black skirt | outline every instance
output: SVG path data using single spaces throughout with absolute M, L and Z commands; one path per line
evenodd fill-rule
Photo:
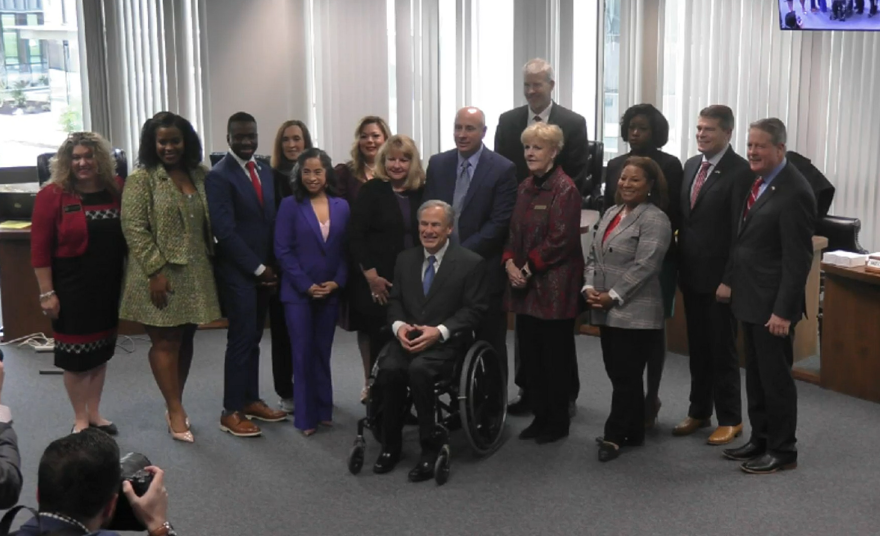
M 55 344 L 55 365 L 65 371 L 84 372 L 95 368 L 105 363 L 114 355 L 117 335 L 119 303 L 126 251 L 125 241 L 122 232 L 118 206 L 109 191 L 82 195 L 82 204 L 86 214 L 88 233 L 88 243 L 86 251 L 82 256 L 69 258 L 54 258 L 52 266 L 53 284 L 60 303 L 59 318 L 53 321 Z

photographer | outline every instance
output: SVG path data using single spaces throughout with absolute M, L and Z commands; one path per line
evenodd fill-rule
M 0 404 L 0 509 L 10 508 L 17 503 L 22 486 L 22 477 L 20 471 L 20 458 L 16 434 L 11 426 L 12 419 L 10 409 L 6 406 Z M 2 351 L 0 351 L 0 390 L 2 390 L 4 371 L 2 360 Z
M 101 529 L 112 522 L 116 510 L 122 474 L 118 445 L 110 436 L 97 430 L 87 429 L 79 433 L 70 435 L 52 442 L 43 453 L 38 470 L 38 490 L 39 514 L 22 526 L 18 534 L 25 536 L 52 535 L 79 535 L 116 536 L 115 532 Z M 176 532 L 167 521 L 167 492 L 164 486 L 164 472 L 157 467 L 151 466 L 145 469 L 153 475 L 152 483 L 142 496 L 137 496 L 130 482 L 124 481 L 121 488 L 137 519 L 146 526 L 149 536 L 175 536 Z

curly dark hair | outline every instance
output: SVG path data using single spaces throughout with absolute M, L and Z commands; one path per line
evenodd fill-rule
M 669 132 L 669 124 L 666 118 L 657 108 L 650 104 L 641 104 L 635 105 L 627 109 L 620 121 L 621 137 L 624 142 L 628 142 L 628 132 L 630 123 L 635 116 L 642 115 L 647 116 L 651 129 L 651 143 L 658 150 L 668 142 Z
M 310 148 L 303 151 L 300 155 L 294 168 L 292 184 L 293 192 L 297 202 L 301 201 L 308 195 L 307 191 L 302 182 L 302 169 L 306 160 L 313 158 L 319 158 L 324 169 L 326 182 L 325 187 L 325 191 L 327 195 L 337 197 L 338 193 L 336 186 L 336 177 L 331 159 L 326 152 L 318 148 Z
M 186 168 L 191 169 L 198 167 L 202 160 L 202 144 L 191 123 L 185 118 L 171 112 L 159 112 L 146 122 L 142 130 L 138 154 L 138 164 L 147 169 L 154 169 L 163 164 L 156 150 L 156 136 L 158 128 L 177 128 L 183 137 L 184 147 L 183 164 Z

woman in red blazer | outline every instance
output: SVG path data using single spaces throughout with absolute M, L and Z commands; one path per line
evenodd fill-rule
M 506 299 L 508 310 L 516 314 L 516 333 L 528 392 L 532 395 L 533 422 L 519 434 L 520 439 L 536 439 L 539 444 L 553 442 L 567 436 L 569 432 L 568 398 L 570 390 L 571 356 L 575 353 L 574 322 L 579 310 L 578 298 L 584 263 L 580 238 L 581 197 L 574 183 L 554 161 L 563 147 L 563 135 L 560 127 L 540 122 L 529 126 L 521 136 L 525 152 L 525 159 L 532 175 L 519 185 L 517 200 L 511 220 L 508 241 L 502 258 L 509 281 Z
M 98 428 L 112 435 L 117 433 L 116 426 L 102 417 L 99 409 L 108 360 L 115 354 L 119 303 L 126 247 L 120 224 L 120 201 L 122 182 L 115 175 L 115 162 L 108 142 L 94 132 L 72 133 L 60 147 L 51 164 L 51 181 L 37 194 L 32 219 L 32 262 L 40 289 L 39 299 L 44 314 L 51 318 L 55 342 L 55 365 L 64 370 L 64 383 L 74 410 L 75 421 L 71 432 L 76 433 L 88 427 Z

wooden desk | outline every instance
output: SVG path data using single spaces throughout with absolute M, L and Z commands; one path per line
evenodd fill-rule
M 43 314 L 39 304 L 39 288 L 31 264 L 31 249 L 30 230 L 12 230 L 0 229 L 0 300 L 2 300 L 3 340 L 9 341 L 35 333 L 43 332 L 47 337 L 52 337 L 51 321 Z M 120 321 L 119 334 L 131 335 L 144 333 L 141 325 L 127 321 Z
M 794 360 L 798 361 L 815 355 L 819 352 L 818 331 L 818 320 L 820 277 L 821 251 L 827 247 L 828 241 L 826 237 L 813 236 L 813 260 L 806 286 L 806 303 L 807 317 L 802 319 L 798 322 L 795 330 L 794 351 Z M 689 356 L 683 297 L 677 289 L 674 316 L 667 321 L 667 351 Z M 741 366 L 745 362 L 741 329 L 737 343 Z M 818 378 L 795 375 L 799 379 L 809 381 L 818 382 Z
M 821 356 L 820 385 L 825 388 L 875 402 L 880 402 L 880 328 L 880 275 L 866 272 L 864 268 L 845 268 L 822 263 L 822 269 L 826 272 L 823 308 L 823 335 L 821 343 Z

